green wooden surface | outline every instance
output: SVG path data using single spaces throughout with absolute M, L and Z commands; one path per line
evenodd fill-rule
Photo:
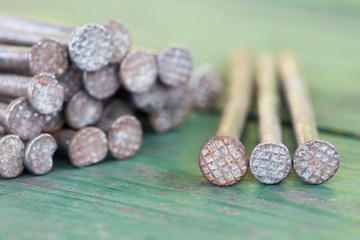
M 76 169 L 70 166 L 64 157 L 58 157 L 54 170 L 48 175 L 41 177 L 26 175 L 16 179 L 0 181 L 0 239 L 62 239 L 80 237 L 90 239 L 219 239 L 360 239 L 360 82 L 360 6 L 356 0 L 339 1 L 281 0 L 272 1 L 260 0 L 238 1 L 167 1 L 163 0 L 135 1 L 104 0 L 96 3 L 88 1 L 67 0 L 52 2 L 43 0 L 31 1 L 1 0 L 0 8 L 4 11 L 73 23 L 98 22 L 112 18 L 120 18 L 129 26 L 136 44 L 159 49 L 169 43 L 183 43 L 190 48 L 196 65 L 210 61 L 225 77 L 228 52 L 234 47 L 244 46 L 256 53 L 263 51 L 276 52 L 284 48 L 292 50 L 300 61 L 309 87 L 319 125 L 321 137 L 331 142 L 338 148 L 341 158 L 341 166 L 334 178 L 321 186 L 310 186 L 302 183 L 293 172 L 283 183 L 273 186 L 260 185 L 250 174 L 236 186 L 225 188 L 214 187 L 203 178 L 197 164 L 198 149 L 206 139 L 214 134 L 218 121 L 218 114 L 192 114 L 183 129 L 161 135 L 146 132 L 142 149 L 137 156 L 129 160 L 120 162 L 109 159 L 104 163 L 83 169 Z M 253 113 L 242 138 L 249 155 L 257 140 L 255 117 Z M 295 149 L 294 137 L 288 122 L 288 117 L 284 116 L 284 142 L 292 153 Z

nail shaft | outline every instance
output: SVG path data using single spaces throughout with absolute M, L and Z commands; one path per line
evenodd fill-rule
M 281 143 L 281 123 L 279 110 L 280 104 L 280 98 L 278 88 L 278 83 L 276 78 L 275 63 L 273 58 L 269 55 L 264 54 L 258 58 L 256 71 L 257 95 L 259 127 L 258 126 L 260 143 L 254 149 L 250 157 L 250 169 L 254 177 L 260 182 L 266 184 L 274 184 L 278 183 L 287 177 L 291 169 L 291 157 L 289 151 L 286 146 Z
M 282 54 L 279 59 L 279 69 L 283 91 L 287 102 L 288 108 L 290 113 L 298 147 L 294 155 L 293 165 L 296 173 L 304 181 L 310 184 L 320 184 L 330 179 L 336 172 L 339 166 L 340 162 L 339 154 L 335 147 L 328 142 L 323 140 L 319 140 L 319 137 L 315 121 L 315 119 L 309 96 L 304 82 L 299 74 L 295 60 L 290 54 Z
M 216 185 L 221 186 L 229 186 L 238 182 L 246 175 L 248 167 L 248 160 L 245 149 L 242 143 L 238 140 L 243 129 L 250 108 L 251 102 L 253 84 L 252 80 L 250 60 L 246 53 L 240 51 L 236 51 L 231 58 L 229 73 L 228 98 L 221 116 L 219 126 L 215 136 L 207 140 L 200 150 L 199 155 L 199 163 L 202 174 L 207 180 Z

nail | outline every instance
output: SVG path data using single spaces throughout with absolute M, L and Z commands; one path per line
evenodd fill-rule
M 0 138 L 6 135 L 7 133 L 5 128 L 1 123 L 0 125 Z
M 32 106 L 39 112 L 43 114 L 49 114 L 58 111 L 62 106 L 64 99 L 64 91 L 62 87 L 55 78 L 54 75 L 47 73 L 41 73 L 31 77 L 12 74 L 0 74 L 0 95 L 10 97 L 21 97 L 26 96 Z
M 60 76 L 65 73 L 68 66 L 68 56 L 66 50 L 57 42 L 53 40 L 49 39 L 42 39 L 38 41 L 31 47 L 4 45 L 0 44 L 0 69 L 2 70 L 14 72 L 18 73 L 22 73 L 34 75 L 45 72 L 53 74 L 56 76 Z
M 215 136 L 207 140 L 200 150 L 199 155 L 199 163 L 202 174 L 208 181 L 218 186 L 229 186 L 238 182 L 246 175 L 248 167 L 248 160 L 245 149 L 242 143 L 238 140 L 244 127 L 245 122 L 251 105 L 252 87 L 251 65 L 250 60 L 246 53 L 237 50 L 231 58 L 229 73 L 228 98 L 220 119 L 220 122 Z
M 185 83 L 189 80 L 191 73 L 192 65 L 192 61 L 191 56 L 189 52 L 185 47 L 179 46 L 168 46 L 160 51 L 157 57 L 157 61 L 160 81 L 164 84 L 171 87 L 176 87 L 181 85 Z
M 45 117 L 43 129 L 42 131 L 46 133 L 51 133 L 59 131 L 64 125 L 65 124 L 65 120 L 63 115 L 63 111 L 61 109 L 60 111 L 45 115 Z
M 282 139 L 281 134 L 281 121 L 279 112 L 280 106 L 280 99 L 278 87 L 278 83 L 276 77 L 275 64 L 272 56 L 265 54 L 258 58 L 256 73 L 257 92 L 259 137 L 260 143 L 254 149 L 250 157 L 250 169 L 253 176 L 260 182 L 264 184 L 275 184 L 280 182 L 288 176 L 290 172 L 292 164 L 290 153 L 287 147 L 281 143 Z
M 141 93 L 136 93 L 132 94 L 132 99 L 135 106 L 143 111 L 148 112 L 152 112 L 165 108 L 167 95 L 166 92 L 166 88 L 163 86 L 157 83 L 155 83 L 148 91 Z
M 194 108 L 201 110 L 206 111 L 210 110 L 214 108 L 217 100 L 220 95 L 222 88 L 222 82 L 219 74 L 209 65 L 204 65 L 197 68 L 192 75 L 188 84 L 189 88 L 192 92 L 193 104 Z
M 106 66 L 109 62 L 113 54 L 114 50 L 114 43 L 111 36 L 107 30 L 103 26 L 96 24 L 87 24 L 77 28 L 73 31 L 69 40 L 68 47 L 70 56 L 73 63 L 80 69 L 84 71 L 96 71 Z
M 118 74 L 118 65 L 109 65 L 101 69 L 93 72 L 84 72 L 83 79 L 83 83 L 84 87 L 89 95 L 99 100 L 107 99 L 112 96 L 116 93 L 120 86 L 120 82 Z
M 141 123 L 136 117 L 130 115 L 134 114 L 133 110 L 129 106 L 129 105 L 118 99 L 113 99 L 105 108 L 103 112 L 100 120 L 97 125 L 103 130 L 107 133 L 109 150 L 112 156 L 118 159 L 125 159 L 134 156 L 141 146 L 142 142 L 142 137 L 143 133 Z
M 105 28 L 110 34 L 111 35 L 114 42 L 114 52 L 110 60 L 110 63 L 120 63 L 120 62 L 125 56 L 129 51 L 131 47 L 132 41 L 131 35 L 127 27 L 124 23 L 119 20 L 109 20 L 102 23 Z
M 40 134 L 34 138 L 29 141 L 26 145 L 25 150 L 25 156 L 24 163 L 27 170 L 31 173 L 35 175 L 43 175 L 47 173 L 52 169 L 53 165 L 53 155 L 57 148 L 57 144 L 54 138 L 49 134 Z
M 298 147 L 294 154 L 293 164 L 295 172 L 305 182 L 311 184 L 320 184 L 325 182 L 335 175 L 340 163 L 339 153 L 333 145 L 324 140 L 320 140 L 318 134 L 314 115 L 309 96 L 303 80 L 298 72 L 298 68 L 294 59 L 290 54 L 282 54 L 279 59 L 279 69 L 281 80 L 283 90 L 291 117 Z
M 156 80 L 157 74 L 157 66 L 156 61 L 154 56 L 148 52 L 144 50 L 135 50 L 126 55 L 122 61 L 120 65 L 120 78 L 124 88 L 130 92 L 135 93 L 140 93 L 148 91 L 154 84 Z
M 72 96 L 83 88 L 83 84 L 82 80 L 83 72 L 80 70 L 72 66 L 70 66 L 66 72 L 60 77 L 58 79 L 59 84 L 64 88 L 64 101 L 67 103 Z
M 24 168 L 24 144 L 18 136 L 10 134 L 0 138 L 0 152 L 3 154 L 0 154 L 0 177 L 5 179 L 12 178 L 19 176 L 23 172 Z
M 24 97 L 20 97 L 11 102 L 9 105 L 0 102 L 0 118 L 4 126 L 8 132 L 19 136 L 22 140 L 26 141 L 37 136 L 41 132 L 44 125 L 44 115 L 38 113 L 28 102 Z
M 97 123 L 101 117 L 101 115 L 103 108 L 103 104 L 102 102 L 91 97 L 83 91 L 79 91 L 70 99 L 65 108 L 65 119 L 67 124 L 72 128 L 79 129 L 89 125 L 92 125 Z
M 53 134 L 53 135 L 57 142 L 60 150 L 67 151 L 72 165 L 78 167 L 84 167 L 98 163 L 104 160 L 107 154 L 108 146 L 107 148 L 108 143 L 107 140 L 106 135 L 101 129 L 94 127 L 85 127 L 78 131 L 67 129 L 63 129 Z

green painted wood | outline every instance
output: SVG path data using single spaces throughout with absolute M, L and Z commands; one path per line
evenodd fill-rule
M 322 186 L 310 186 L 302 183 L 293 172 L 283 183 L 273 186 L 260 185 L 250 174 L 236 186 L 225 188 L 213 187 L 202 177 L 197 164 L 198 150 L 205 140 L 214 134 L 218 121 L 218 114 L 192 114 L 183 129 L 159 135 L 149 132 L 145 134 L 143 147 L 137 156 L 127 161 L 117 161 L 110 159 L 101 164 L 82 169 L 72 168 L 64 156 L 58 156 L 54 170 L 46 176 L 36 177 L 27 174 L 17 179 L 0 181 L 0 239 L 72 239 L 76 238 L 101 239 L 308 239 L 360 239 L 360 144 L 356 134 L 360 133 L 359 113 L 360 91 L 360 42 L 360 6 L 356 0 L 339 1 L 281 0 L 271 1 L 259 0 L 237 1 L 204 0 L 194 1 L 167 1 L 163 0 L 141 1 L 104 0 L 96 3 L 89 1 L 66 0 L 50 3 L 43 0 L 31 1 L 1 0 L 1 8 L 5 11 L 78 24 L 86 22 L 99 22 L 111 18 L 120 18 L 129 26 L 136 44 L 157 48 L 176 42 L 184 43 L 191 49 L 196 65 L 210 61 L 225 77 L 229 50 L 240 45 L 250 48 L 255 53 L 262 51 L 276 52 L 284 48 L 291 49 L 301 62 L 308 84 L 321 131 L 320 136 L 334 144 L 340 152 L 341 166 L 335 177 Z M 255 115 L 253 113 L 242 139 L 249 154 L 257 142 Z M 292 153 L 296 148 L 293 134 L 288 123 L 288 117 L 284 114 L 284 142 Z M 349 132 L 348 136 L 337 134 L 339 130 Z

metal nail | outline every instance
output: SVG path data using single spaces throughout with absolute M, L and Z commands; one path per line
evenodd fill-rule
M 130 92 L 135 93 L 142 93 L 148 91 L 154 84 L 156 80 L 157 74 L 157 66 L 156 61 L 154 56 L 148 52 L 144 50 L 135 50 L 126 55 L 122 61 L 120 65 L 120 79 L 124 88 Z
M 0 152 L 3 154 L 0 154 L 0 177 L 5 179 L 12 178 L 19 176 L 23 172 L 24 168 L 24 144 L 18 136 L 10 134 L 0 138 Z
M 255 147 L 250 157 L 250 169 L 253 176 L 260 182 L 266 184 L 274 184 L 278 183 L 284 179 L 289 175 L 292 166 L 292 162 L 289 150 L 285 145 L 281 143 L 281 121 L 279 112 L 280 106 L 280 99 L 276 75 L 274 59 L 271 55 L 263 54 L 265 55 L 260 56 L 257 64 L 256 75 L 258 107 L 259 135 L 260 144 Z
M 47 73 L 41 73 L 31 77 L 12 74 L 0 74 L 0 95 L 10 97 L 21 97 L 26 96 L 32 106 L 39 112 L 43 114 L 49 114 L 57 111 L 61 108 L 64 101 L 64 91 L 63 87 L 59 84 L 54 75 Z
M 246 53 L 239 51 L 235 51 L 231 59 L 229 73 L 228 98 L 221 116 L 219 125 L 215 136 L 207 140 L 200 150 L 199 155 L 199 163 L 202 174 L 208 181 L 218 186 L 229 186 L 238 182 L 246 175 L 248 167 L 248 160 L 245 149 L 242 143 L 238 140 L 244 127 L 247 116 L 250 108 L 251 102 L 253 84 L 252 79 L 250 59 Z
M 22 73 L 34 75 L 45 72 L 53 74 L 56 76 L 60 76 L 65 73 L 68 66 L 68 56 L 66 50 L 57 42 L 53 40 L 49 39 L 41 39 L 35 43 L 32 47 L 16 46 L 6 45 L 0 44 L 0 69 L 2 70 L 14 72 L 18 73 Z
M 25 149 L 25 156 L 24 163 L 27 170 L 31 173 L 35 175 L 43 175 L 47 173 L 52 169 L 53 165 L 53 155 L 57 148 L 57 144 L 54 138 L 49 134 L 41 134 L 27 142 Z
M 325 182 L 335 175 L 340 163 L 339 153 L 333 145 L 324 140 L 320 140 L 318 134 L 314 115 L 309 96 L 303 80 L 300 75 L 295 61 L 292 55 L 285 53 L 280 56 L 279 61 L 279 69 L 281 80 L 283 90 L 291 117 L 298 147 L 294 154 L 293 164 L 296 174 L 305 182 L 311 184 L 320 184 Z
M 20 97 L 11 102 L 9 105 L 0 102 L 0 120 L 8 132 L 19 136 L 22 140 L 26 141 L 33 138 L 41 132 L 43 128 L 44 124 L 44 115 L 38 113 L 28 102 L 24 97 Z
M 63 129 L 53 134 L 53 135 L 57 142 L 60 150 L 67 151 L 72 165 L 78 167 L 84 167 L 98 163 L 104 160 L 107 154 L 108 148 L 108 144 L 107 140 L 106 135 L 101 129 L 94 127 L 85 127 L 78 131 L 67 129 Z
M 91 97 L 84 91 L 79 91 L 70 99 L 65 108 L 65 119 L 67 124 L 72 128 L 79 129 L 89 125 L 92 125 L 97 123 L 101 117 L 101 114 L 103 110 L 103 104 L 102 102 Z
M 64 89 L 64 102 L 68 102 L 72 96 L 83 88 L 83 84 L 82 80 L 83 72 L 73 66 L 70 66 L 66 72 L 62 76 L 57 79 L 60 84 Z
M 83 79 L 83 84 L 86 91 L 93 97 L 100 100 L 106 99 L 112 96 L 116 93 L 120 86 L 120 82 L 118 74 L 118 65 L 109 65 L 99 70 L 92 72 L 84 72 Z

